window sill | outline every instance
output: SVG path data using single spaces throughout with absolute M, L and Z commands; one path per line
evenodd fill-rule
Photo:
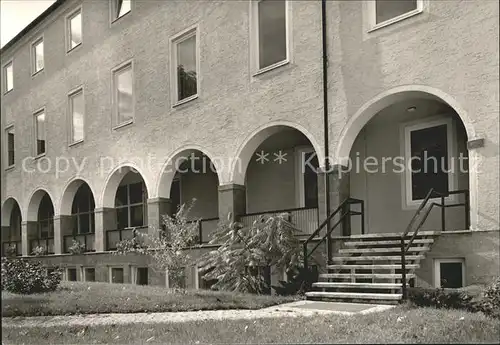
M 68 147 L 74 147 L 78 145 L 83 143 L 84 141 L 84 139 L 81 139 L 81 140 L 73 142 L 68 145 Z
M 5 169 L 5 171 L 10 171 L 14 169 L 15 168 L 15 164 L 13 165 L 7 166 Z
M 66 54 L 68 55 L 69 54 L 77 50 L 82 46 L 82 42 L 79 43 L 79 44 L 67 50 Z
M 41 69 L 37 71 L 32 73 L 32 78 L 33 78 L 43 73 L 44 72 L 44 68 Z
M 115 24 L 116 22 L 121 21 L 119 20 L 125 17 L 129 17 L 127 16 L 132 12 L 131 10 L 118 17 L 114 18 L 111 19 L 111 25 Z
M 257 72 L 252 75 L 255 77 L 262 74 L 288 64 L 289 64 L 290 61 L 287 59 L 282 61 L 281 61 L 274 64 L 258 70 Z
M 124 122 L 112 128 L 113 130 L 117 130 L 130 125 L 134 123 L 133 119 L 128 121 Z
M 37 160 L 41 158 L 46 156 L 46 155 L 45 151 L 44 153 L 36 155 L 34 158 L 33 156 L 33 160 Z
M 15 89 L 13 88 L 10 89 L 5 91 L 4 90 L 4 95 L 6 95 L 10 93 Z
M 423 9 L 416 9 L 401 15 L 385 21 L 377 24 L 373 26 L 370 30 L 368 30 L 369 33 L 398 22 L 414 16 L 423 13 Z
M 194 100 L 198 98 L 198 94 L 196 94 L 179 101 L 178 101 L 171 106 L 174 108 L 180 106 Z

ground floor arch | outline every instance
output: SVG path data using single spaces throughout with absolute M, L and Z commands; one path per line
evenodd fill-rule
M 22 213 L 19 204 L 15 198 L 11 197 L 6 200 L 2 206 L 2 235 L 1 233 L 2 241 L 2 255 L 22 255 L 22 237 L 21 233 L 22 223 Z

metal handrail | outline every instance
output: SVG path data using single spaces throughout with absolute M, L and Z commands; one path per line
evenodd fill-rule
M 310 257 L 323 241 L 330 237 L 331 234 L 337 227 L 340 224 L 348 217 L 355 215 L 361 216 L 362 233 L 364 233 L 364 201 L 359 199 L 347 198 L 321 223 L 318 227 L 303 243 L 303 252 L 304 268 L 308 270 L 308 258 Z M 335 224 L 328 229 L 323 237 L 318 241 L 313 249 L 309 253 L 308 248 L 308 243 L 315 239 L 315 238 L 323 228 L 328 225 L 333 218 L 342 210 L 346 208 L 347 205 L 350 208 L 342 214 Z M 361 204 L 361 211 L 351 211 L 350 206 L 350 205 L 354 204 Z M 330 262 L 331 256 L 326 259 Z M 331 253 L 328 249 L 326 253 Z
M 427 219 L 434 206 L 441 208 L 441 230 L 443 233 L 446 229 L 446 225 L 445 212 L 446 208 L 464 206 L 465 208 L 465 227 L 469 229 L 470 223 L 470 196 L 468 190 L 462 190 L 450 191 L 446 194 L 438 192 L 431 188 L 425 198 L 422 202 L 409 223 L 405 231 L 400 238 L 402 274 L 402 295 L 404 301 L 407 297 L 406 270 L 406 254 L 409 250 L 419 231 Z M 405 239 L 415 222 L 417 218 L 428 203 L 433 194 L 439 196 L 441 203 L 432 202 L 426 210 L 417 226 L 407 244 L 405 246 Z M 445 198 L 450 195 L 454 195 L 457 194 L 464 194 L 465 200 L 463 203 L 450 204 L 446 205 Z

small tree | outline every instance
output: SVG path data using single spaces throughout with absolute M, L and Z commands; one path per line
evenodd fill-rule
M 199 221 L 190 221 L 186 218 L 194 204 L 194 200 L 189 206 L 181 205 L 174 216 L 163 215 L 163 227 L 160 229 L 152 229 L 151 233 L 136 233 L 134 239 L 124 240 L 120 241 L 117 245 L 117 254 L 121 254 L 134 253 L 142 255 L 150 255 L 152 263 L 152 268 L 163 273 L 168 269 L 169 275 L 169 282 L 175 288 L 180 288 L 182 279 L 184 278 L 184 269 L 192 263 L 192 259 L 188 253 L 184 249 L 192 246 L 195 242 L 197 238 L 199 226 Z
M 302 246 L 296 235 L 299 230 L 286 220 L 287 213 L 274 216 L 262 216 L 250 226 L 246 227 L 240 223 L 227 221 L 220 224 L 210 243 L 215 244 L 220 244 L 219 248 L 204 255 L 199 262 L 200 270 L 204 273 L 203 280 L 218 280 L 212 287 L 216 289 L 245 292 L 261 293 L 269 289 L 269 284 L 257 273 L 259 267 L 268 266 L 288 271 L 302 263 Z

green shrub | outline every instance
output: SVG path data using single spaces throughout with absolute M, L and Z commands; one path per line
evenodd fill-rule
M 432 288 L 408 288 L 408 300 L 417 306 L 428 307 L 461 309 L 470 310 L 474 309 L 472 300 L 472 296 L 462 290 L 456 289 Z
M 58 286 L 61 280 L 62 273 L 60 269 L 56 269 L 48 275 L 46 269 L 41 262 L 17 258 L 4 258 L 1 264 L 2 284 L 1 289 L 14 293 L 25 294 L 30 294 L 50 291 L 54 291 Z

